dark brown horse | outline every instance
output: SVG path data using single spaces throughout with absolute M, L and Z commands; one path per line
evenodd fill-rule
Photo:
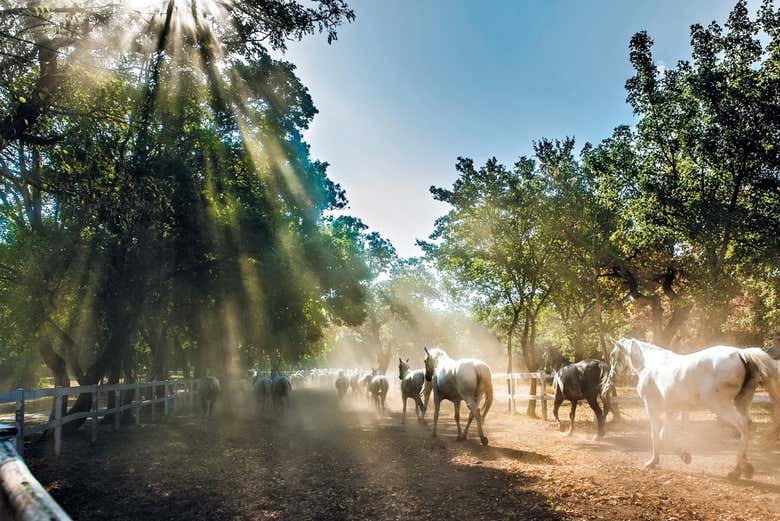
M 554 373 L 553 384 L 555 395 L 553 414 L 557 425 L 561 426 L 558 414 L 559 408 L 563 401 L 568 399 L 571 403 L 570 425 L 566 435 L 571 435 L 573 431 L 577 404 L 579 400 L 586 400 L 596 416 L 597 422 L 597 433 L 595 437 L 600 439 L 604 434 L 605 418 L 610 409 L 610 392 L 603 392 L 604 384 L 609 374 L 610 367 L 606 362 L 591 359 L 564 366 Z M 604 406 L 603 412 L 599 405 L 599 398 Z

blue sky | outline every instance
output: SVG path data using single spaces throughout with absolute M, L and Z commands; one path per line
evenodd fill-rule
M 428 237 L 435 219 L 447 209 L 430 198 L 429 185 L 448 186 L 455 180 L 454 164 L 458 156 L 472 157 L 480 163 L 493 155 L 507 164 L 530 152 L 533 139 L 574 136 L 580 145 L 605 139 L 616 125 L 634 122 L 625 98 L 624 82 L 633 74 L 628 59 L 628 42 L 633 33 L 646 29 L 654 39 L 656 60 L 669 66 L 690 56 L 689 26 L 694 23 L 724 22 L 735 0 L 580 1 L 352 0 L 358 19 L 339 31 L 339 40 L 329 46 L 323 37 L 312 37 L 291 46 L 285 58 L 298 65 L 298 72 L 320 112 L 307 135 L 314 156 L 331 163 L 330 175 L 345 188 L 351 203 L 349 211 L 391 240 L 403 256 L 419 255 L 414 239 Z M 752 13 L 758 2 L 751 2 Z

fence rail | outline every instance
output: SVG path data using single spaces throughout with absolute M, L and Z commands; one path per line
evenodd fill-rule
M 192 406 L 195 393 L 199 384 L 199 379 L 173 379 L 171 380 L 101 385 L 93 385 L 70 387 L 59 387 L 31 390 L 20 389 L 0 394 L 0 403 L 15 403 L 14 421 L 16 430 L 15 439 L 15 447 L 18 454 L 23 456 L 25 436 L 50 430 L 54 431 L 54 451 L 56 456 L 61 453 L 62 441 L 62 427 L 71 422 L 83 419 L 91 419 L 91 442 L 96 442 L 98 431 L 98 419 L 113 415 L 113 429 L 119 431 L 121 422 L 121 412 L 135 409 L 135 423 L 140 424 L 140 414 L 143 408 L 150 407 L 153 421 L 157 413 L 156 405 L 161 403 L 164 417 L 168 415 L 170 410 L 176 408 L 180 399 L 187 398 Z M 54 398 L 53 412 L 48 421 L 34 425 L 25 425 L 25 402 L 48 397 Z M 82 394 L 92 394 L 90 410 L 63 415 L 63 398 L 69 396 L 78 396 Z M 113 407 L 100 407 L 100 396 L 108 397 L 108 402 L 113 398 Z M 144 397 L 146 390 L 151 390 L 151 397 Z M 126 393 L 123 400 L 122 391 Z M 161 391 L 163 396 L 157 396 Z

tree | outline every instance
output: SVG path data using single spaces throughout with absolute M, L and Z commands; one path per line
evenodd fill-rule
M 317 111 L 292 64 L 271 58 L 270 51 L 283 49 L 289 39 L 325 31 L 332 42 L 337 26 L 355 15 L 341 0 L 324 0 L 308 3 L 266 0 L 230 5 L 224 13 L 204 11 L 207 2 L 167 3 L 162 13 L 135 13 L 118 4 L 86 1 L 62 7 L 12 2 L 0 4 L 0 169 L 2 196 L 0 256 L 7 276 L 0 283 L 3 311 L 31 310 L 23 326 L 1 330 L 4 338 L 37 339 L 41 357 L 62 384 L 72 374 L 82 383 L 136 379 L 139 369 L 162 375 L 173 362 L 193 365 L 196 372 L 226 372 L 233 366 L 237 347 L 254 359 L 295 360 L 315 352 L 329 320 L 357 323 L 361 319 L 363 258 L 345 256 L 323 213 L 346 205 L 345 192 L 327 177 L 327 164 L 311 158 L 302 134 Z M 129 32 L 128 44 L 117 46 L 112 38 L 120 31 Z M 75 407 L 88 408 L 89 395 L 82 395 Z
M 498 329 L 505 338 L 507 353 L 507 372 L 513 372 L 513 341 L 519 336 L 522 356 L 529 370 L 535 370 L 540 366 L 535 347 L 537 335 L 537 321 L 558 283 L 554 268 L 557 253 L 560 249 L 547 197 L 545 180 L 539 175 L 533 159 L 521 158 L 511 170 L 492 159 L 478 170 L 471 159 L 459 158 L 456 168 L 460 175 L 451 189 L 431 188 L 434 199 L 447 203 L 452 207 L 445 216 L 438 218 L 430 242 L 419 243 L 427 255 L 444 272 L 451 276 L 457 291 L 468 295 L 479 320 Z M 534 415 L 535 405 L 533 401 L 529 404 L 529 414 Z
M 739 0 L 724 26 L 714 22 L 707 27 L 696 25 L 691 26 L 692 62 L 682 61 L 672 68 L 660 72 L 653 62 L 652 41 L 645 32 L 638 33 L 631 39 L 631 61 L 637 74 L 627 82 L 628 100 L 638 117 L 636 144 L 639 151 L 639 183 L 648 205 L 647 224 L 674 238 L 673 248 L 689 250 L 698 261 L 696 292 L 706 317 L 702 338 L 709 342 L 720 339 L 729 311 L 729 301 L 740 292 L 739 266 L 777 258 L 780 223 L 780 184 L 778 180 L 778 126 L 777 109 L 780 80 L 778 76 L 780 15 L 769 0 L 764 2 L 756 19 L 751 21 L 745 0 Z M 765 48 L 758 36 L 761 31 L 770 38 Z

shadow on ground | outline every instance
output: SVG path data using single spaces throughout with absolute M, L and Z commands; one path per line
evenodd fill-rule
M 555 464 L 551 456 L 509 448 L 479 446 L 472 429 L 472 440 L 456 443 L 453 421 L 440 418 L 440 438 L 430 438 L 430 426 L 407 420 L 407 426 L 401 426 L 398 413 L 378 418 L 361 400 L 339 404 L 331 393 L 307 391 L 297 393 L 294 408 L 279 421 L 253 412 L 220 417 L 207 425 L 199 418 L 183 416 L 168 420 L 167 425 L 149 425 L 99 436 L 96 446 L 90 446 L 82 435 L 65 439 L 63 456 L 55 460 L 42 445 L 28 452 L 28 462 L 34 473 L 74 519 L 424 519 L 560 519 L 559 514 L 551 508 L 548 497 L 530 489 L 536 478 L 521 472 L 508 472 L 481 463 L 506 457 L 533 464 Z

